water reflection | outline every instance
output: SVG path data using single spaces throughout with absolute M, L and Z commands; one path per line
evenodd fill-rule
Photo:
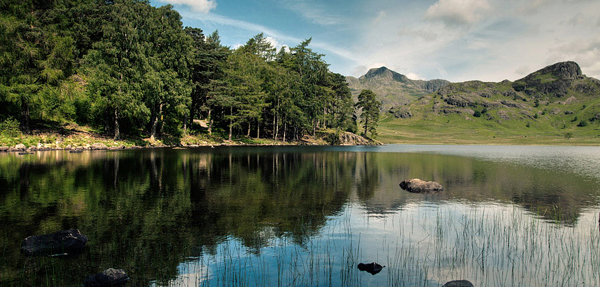
M 209 272 L 225 281 L 230 271 L 207 268 L 206 256 L 246 256 L 254 264 L 291 266 L 294 255 L 303 256 L 307 250 L 343 259 L 332 260 L 326 256 L 310 259 L 319 266 L 343 270 L 356 262 L 360 247 L 367 254 L 379 252 L 382 245 L 401 242 L 397 237 L 398 229 L 384 230 L 379 235 L 388 241 L 374 243 L 372 248 L 358 246 L 357 234 L 379 232 L 354 221 L 362 209 L 371 222 L 394 220 L 418 206 L 433 206 L 428 215 L 457 203 L 480 207 L 496 204 L 515 204 L 528 212 L 551 222 L 574 227 L 586 208 L 598 206 L 598 179 L 582 173 L 548 169 L 548 165 L 451 154 L 406 152 L 353 148 L 288 148 L 229 148 L 180 150 L 164 149 L 72 154 L 61 152 L 40 152 L 32 156 L 0 155 L 0 207 L 2 260 L 0 264 L 0 285 L 13 284 L 29 286 L 50 285 L 79 285 L 88 276 L 110 267 L 127 269 L 134 285 L 167 284 L 189 272 L 195 281 L 200 273 L 182 269 L 182 262 L 196 262 L 193 268 Z M 90 239 L 87 253 L 72 261 L 58 261 L 45 258 L 27 259 L 18 253 L 20 241 L 28 235 L 48 233 L 67 228 L 78 228 Z M 410 177 L 438 181 L 446 187 L 446 192 L 435 195 L 411 194 L 400 190 L 397 183 Z M 285 273 L 292 277 L 283 280 L 293 285 L 294 271 L 280 269 L 271 275 L 262 273 L 260 267 L 253 276 L 274 276 L 279 279 Z M 357 275 L 348 270 L 337 283 L 357 282 Z M 413 217 L 427 227 L 433 223 L 426 218 Z M 407 237 L 421 237 L 402 230 Z M 264 254 L 278 259 L 271 263 Z M 270 277 L 261 280 L 271 283 Z M 332 277 L 331 273 L 318 275 Z

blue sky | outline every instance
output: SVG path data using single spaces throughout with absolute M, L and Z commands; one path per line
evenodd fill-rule
M 500 81 L 505 79 L 514 80 L 553 63 L 570 60 L 576 61 L 587 76 L 600 77 L 600 0 L 373 0 L 369 1 L 347 0 L 318 1 L 311 0 L 151 0 L 155 7 L 171 3 L 182 16 L 184 25 L 201 28 L 207 34 L 218 29 L 223 44 L 234 48 L 244 43 L 251 37 L 262 31 L 275 46 L 295 46 L 304 39 L 312 38 L 311 48 L 325 55 L 331 71 L 348 76 L 360 76 L 370 68 L 384 66 L 415 79 L 428 79 L 441 78 L 456 82 L 469 80 Z

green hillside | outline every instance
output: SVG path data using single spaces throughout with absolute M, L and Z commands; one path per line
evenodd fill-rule
M 386 110 L 379 124 L 379 140 L 386 143 L 419 143 L 522 144 L 600 144 L 600 81 L 583 75 L 579 66 L 573 62 L 562 62 L 547 67 L 514 82 L 505 80 L 499 83 L 489 83 L 477 81 L 450 84 L 441 88 L 436 92 L 423 96 L 404 105 L 400 104 Z

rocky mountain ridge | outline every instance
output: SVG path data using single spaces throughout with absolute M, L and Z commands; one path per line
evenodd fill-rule
M 394 106 L 408 104 L 421 96 L 435 92 L 442 87 L 450 83 L 449 81 L 437 79 L 427 81 L 423 80 L 413 80 L 404 75 L 393 71 L 385 67 L 371 69 L 364 75 L 358 78 L 352 77 L 346 77 L 348 83 L 354 97 L 357 97 L 363 89 L 369 89 L 375 93 L 382 102 L 382 106 L 383 110 L 388 110 Z

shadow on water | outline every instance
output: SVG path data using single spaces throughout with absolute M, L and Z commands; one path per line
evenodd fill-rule
M 87 276 L 111 267 L 126 269 L 132 280 L 132 286 L 147 286 L 152 282 L 165 283 L 179 275 L 178 265 L 190 258 L 217 253 L 219 245 L 232 238 L 239 240 L 249 253 L 257 255 L 275 239 L 285 238 L 295 245 L 309 247 L 312 238 L 318 235 L 331 217 L 341 214 L 350 202 L 359 202 L 369 214 L 382 217 L 403 209 L 407 204 L 426 201 L 439 204 L 446 202 L 463 202 L 477 204 L 496 202 L 514 203 L 547 220 L 568 225 L 575 224 L 582 209 L 598 205 L 597 180 L 520 165 L 493 162 L 458 156 L 412 153 L 383 153 L 324 148 L 229 148 L 201 149 L 183 150 L 162 149 L 72 154 L 60 151 L 37 153 L 37 157 L 18 157 L 8 154 L 0 156 L 0 241 L 2 252 L 0 263 L 0 285 L 33 286 L 79 286 Z M 76 259 L 26 258 L 18 252 L 21 241 L 29 235 L 48 233 L 76 227 L 89 238 L 87 251 Z M 438 181 L 446 187 L 446 192 L 438 195 L 409 194 L 400 190 L 397 183 L 406 178 L 419 178 Z

